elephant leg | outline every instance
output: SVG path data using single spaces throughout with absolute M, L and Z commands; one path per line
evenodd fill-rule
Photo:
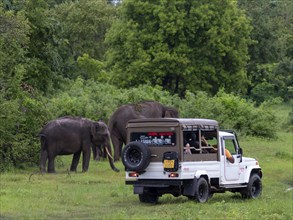
M 72 171 L 76 172 L 76 171 L 79 161 L 81 153 L 81 151 L 78 152 L 73 155 L 72 163 L 71 164 L 70 171 Z
M 91 152 L 90 150 L 86 151 L 83 151 L 83 159 L 82 170 L 83 172 L 87 172 L 89 167 L 90 156 Z
M 95 160 L 98 161 L 100 160 L 100 153 L 101 155 L 99 147 L 96 148 L 96 153 Z
M 45 173 L 46 171 L 46 162 L 48 158 L 48 154 L 47 150 L 41 149 L 41 153 L 40 166 L 41 173 Z
M 106 158 L 107 155 L 105 155 L 104 150 L 104 144 L 100 144 L 97 148 L 97 153 L 98 151 L 96 159 L 97 161 L 101 160 L 99 159 L 103 157 Z
M 121 157 L 122 153 L 123 142 L 121 140 L 119 143 L 119 159 Z
M 97 149 L 98 154 L 97 155 L 96 160 L 98 161 L 102 158 L 104 157 L 104 152 L 103 148 L 104 148 L 103 144 L 102 144 L 98 146 Z
M 121 140 L 117 137 L 113 135 L 111 135 L 111 138 L 114 149 L 114 161 L 119 161 L 121 154 L 122 148 L 122 144 L 123 144 Z M 121 151 L 120 149 L 121 147 Z
M 48 173 L 55 173 L 55 165 L 54 160 L 55 162 L 55 157 L 53 156 L 49 156 L 48 159 Z
M 98 160 L 97 157 L 98 159 L 98 155 L 99 153 L 96 146 L 94 145 L 92 145 L 93 157 L 94 160 Z
M 105 144 L 101 145 L 100 151 L 101 153 L 101 157 L 102 157 L 106 159 L 107 157 L 107 153 L 105 149 L 105 145 L 103 145 Z

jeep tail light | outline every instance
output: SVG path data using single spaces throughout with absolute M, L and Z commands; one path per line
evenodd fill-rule
M 179 177 L 179 174 L 177 173 L 170 173 L 169 176 L 170 178 Z
M 139 174 L 136 172 L 131 172 L 130 174 L 129 172 L 129 177 L 139 177 Z

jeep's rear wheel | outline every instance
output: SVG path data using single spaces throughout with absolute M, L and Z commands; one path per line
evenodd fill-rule
M 140 142 L 137 142 L 133 141 L 126 145 L 122 152 L 122 161 L 126 169 L 133 171 L 143 171 L 149 165 L 151 157 L 151 153 L 149 148 L 148 147 L 148 146 Z
M 248 198 L 248 199 L 252 198 L 253 199 L 257 198 L 261 195 L 262 191 L 262 183 L 260 178 L 259 175 L 255 174 L 253 174 L 250 178 L 248 185 L 245 191 L 243 192 L 241 192 L 242 197 L 244 198 Z
M 139 198 L 140 202 L 147 203 L 149 203 L 156 204 L 158 201 L 159 196 L 157 194 L 153 193 L 142 193 L 144 194 L 139 194 Z
M 208 198 L 209 200 L 210 193 L 209 186 L 207 180 L 205 178 L 201 177 L 202 178 L 199 178 L 196 185 L 195 194 L 195 200 L 201 203 L 207 202 Z

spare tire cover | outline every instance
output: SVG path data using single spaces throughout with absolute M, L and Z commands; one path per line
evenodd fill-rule
M 124 165 L 127 170 L 136 171 L 142 171 L 147 168 L 150 162 L 151 157 L 151 153 L 150 150 L 146 144 L 140 142 L 134 141 L 129 143 L 124 147 L 124 148 L 122 152 L 122 161 Z

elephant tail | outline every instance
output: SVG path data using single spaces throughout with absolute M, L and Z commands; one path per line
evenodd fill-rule
M 48 158 L 48 151 L 47 140 L 45 135 L 40 133 L 39 135 L 41 144 L 40 159 L 40 169 L 42 173 L 45 173 L 46 171 L 46 162 Z
M 47 150 L 47 140 L 45 135 L 43 134 L 39 134 L 41 145 L 41 149 L 43 150 Z

